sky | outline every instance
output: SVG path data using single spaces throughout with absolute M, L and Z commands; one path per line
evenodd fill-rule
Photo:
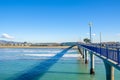
M 102 42 L 115 41 L 119 41 L 120 43 L 120 0 L 0 0 L 0 40 L 7 40 L 18 41 L 23 42 L 21 41 L 34 42 L 72 42 L 81 41 L 85 38 L 89 38 L 89 22 L 92 22 L 91 31 L 92 29 L 92 42 L 99 42 L 100 40 L 100 31 L 101 33 Z

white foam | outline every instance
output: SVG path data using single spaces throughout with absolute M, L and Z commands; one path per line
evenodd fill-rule
M 11 53 L 15 52 L 14 53 L 20 52 L 25 53 L 35 53 L 33 52 L 37 53 L 35 52 L 40 53 L 59 53 L 61 51 L 59 50 L 22 50 L 16 49 L 18 50 L 14 49 L 15 50 L 12 49 L 10 50 L 2 50 L 2 52 L 13 52 Z
M 60 50 L 24 50 L 21 52 L 38 52 L 43 53 L 41 52 L 50 53 L 58 53 L 62 51 Z M 77 52 L 74 50 L 70 50 L 67 52 Z
M 27 53 L 37 53 L 35 52 L 40 53 L 55 53 L 53 54 L 61 52 L 61 49 L 10 49 L 4 48 L 6 49 L 0 49 L 0 51 L 5 52 L 10 52 L 14 53 L 12 52 L 16 53 L 18 52 Z M 76 50 L 70 50 L 67 52 L 76 52 Z
M 39 56 L 50 57 L 56 55 L 54 54 L 25 54 L 23 55 L 30 56 Z
M 79 54 L 66 54 L 62 57 L 81 57 L 81 55 Z
M 32 56 L 45 57 L 51 57 L 57 55 L 55 54 L 23 54 L 26 56 Z M 67 54 L 63 55 L 63 57 L 81 57 L 81 55 L 79 54 Z

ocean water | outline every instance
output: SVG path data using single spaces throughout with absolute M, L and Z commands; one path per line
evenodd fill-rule
M 63 55 L 64 56 L 58 59 L 54 59 L 51 61 L 49 61 L 51 58 L 62 51 L 63 51 L 63 49 L 59 49 L 55 48 L 51 49 L 45 48 L 46 49 L 27 48 L 23 49 L 25 48 L 20 49 L 18 48 L 11 49 L 7 48 L 1 48 L 0 51 L 0 80 L 20 80 L 22 79 L 18 79 L 22 76 L 28 75 L 32 80 L 32 77 L 30 76 L 35 75 L 34 78 L 33 80 L 106 80 L 105 75 L 105 68 L 103 63 L 102 60 L 96 57 L 95 58 L 95 75 L 90 75 L 89 73 L 90 67 L 89 69 L 89 64 L 84 64 L 84 60 L 79 57 L 81 57 L 76 49 L 71 49 Z M 120 71 L 119 71 L 115 69 L 115 80 L 120 80 Z M 36 75 L 36 74 L 40 72 L 38 71 L 42 71 L 43 74 Z M 58 60 L 56 63 L 55 60 Z M 25 80 L 28 80 L 29 78 L 28 79 L 26 78 Z M 44 66 L 43 65 L 40 64 L 44 64 Z M 42 68 L 41 66 L 42 66 L 44 67 Z M 45 67 L 47 68 L 44 68 Z

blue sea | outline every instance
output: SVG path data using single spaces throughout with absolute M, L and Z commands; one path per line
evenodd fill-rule
M 106 80 L 105 72 L 105 68 L 103 63 L 102 60 L 96 57 L 95 58 L 95 75 L 90 75 L 89 73 L 90 67 L 89 69 L 89 64 L 84 64 L 84 61 L 81 57 L 77 49 L 71 49 L 66 52 L 61 58 L 60 56 L 58 60 L 57 58 L 59 57 L 53 57 L 65 49 L 51 48 L 31 48 L 1 48 L 0 51 L 0 80 L 21 80 L 21 76 L 22 77 L 27 75 L 29 78 L 24 79 L 27 80 L 64 80 Z M 115 80 L 120 80 L 120 71 L 119 71 L 115 69 Z M 49 60 L 52 58 L 56 58 L 51 61 Z M 42 73 L 41 75 L 39 72 L 43 72 Z M 44 67 L 43 65 L 44 63 Z

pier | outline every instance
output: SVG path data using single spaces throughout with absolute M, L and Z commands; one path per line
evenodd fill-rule
M 95 66 L 94 61 L 94 56 L 96 56 L 103 60 L 105 66 L 106 74 L 106 80 L 114 80 L 114 68 L 118 69 L 119 71 L 120 69 L 120 53 L 119 48 L 115 47 L 107 46 L 108 45 L 104 46 L 103 46 L 95 44 L 94 45 L 92 44 L 77 44 L 79 52 L 81 53 L 85 61 L 85 64 L 89 63 L 88 62 L 88 54 L 90 54 L 90 73 L 91 75 L 95 75 L 95 71 L 94 70 Z

